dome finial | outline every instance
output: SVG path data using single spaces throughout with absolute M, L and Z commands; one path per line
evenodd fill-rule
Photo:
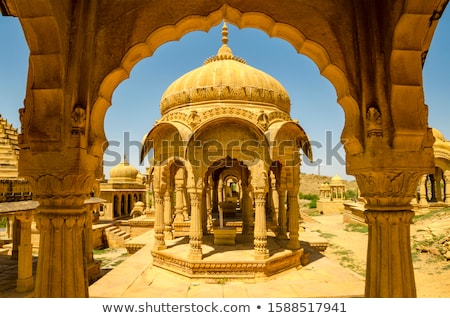
M 228 29 L 225 19 L 223 24 L 222 31 L 222 43 L 223 43 L 221 47 L 218 51 L 217 57 L 218 56 L 233 57 L 233 54 L 231 49 L 229 48 L 228 43 Z
M 228 43 L 228 29 L 225 19 L 223 24 L 222 31 L 222 41 L 223 45 L 227 45 Z

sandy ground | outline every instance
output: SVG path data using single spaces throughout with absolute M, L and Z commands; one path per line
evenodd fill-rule
M 343 221 L 343 215 L 337 215 L 327 216 L 321 215 L 312 217 L 302 212 L 304 221 L 303 225 L 306 231 L 315 231 L 328 240 L 329 246 L 323 254 L 329 258 L 352 270 L 363 277 L 365 276 L 366 258 L 367 250 L 368 234 L 359 232 L 346 230 L 346 225 Z M 417 292 L 417 296 L 421 298 L 435 298 L 450 297 L 450 261 L 425 253 L 417 253 L 413 247 L 413 258 Z M 127 257 L 125 248 L 116 248 L 114 249 L 107 249 L 94 256 L 97 260 L 102 260 L 103 274 L 116 266 Z M 447 223 L 450 229 L 450 215 L 445 219 L 421 221 L 411 226 L 412 243 L 414 243 L 414 238 L 422 233 L 424 229 L 437 227 Z
M 329 258 L 337 261 L 342 265 L 351 269 L 360 275 L 365 276 L 365 269 L 367 249 L 368 234 L 359 232 L 350 232 L 345 230 L 346 226 L 342 221 L 342 215 L 306 217 L 304 225 L 307 231 L 317 231 L 328 240 L 330 245 L 324 253 Z M 436 256 L 425 253 L 417 253 L 413 250 L 414 270 L 415 274 L 417 294 L 418 298 L 433 298 L 450 297 L 450 262 Z M 418 222 L 411 226 L 411 234 L 412 238 L 421 233 L 423 229 L 429 227 L 432 220 L 427 222 Z

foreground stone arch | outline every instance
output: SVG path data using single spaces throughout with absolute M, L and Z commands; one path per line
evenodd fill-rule
M 98 96 L 93 106 L 91 132 L 93 136 L 92 152 L 97 153 L 106 139 L 103 128 L 103 119 L 109 106 L 111 105 L 112 95 L 117 86 L 124 80 L 128 78 L 133 67 L 144 58 L 152 56 L 158 47 L 170 41 L 178 40 L 188 33 L 194 31 L 205 31 L 225 20 L 242 28 L 252 27 L 261 30 L 270 36 L 283 39 L 290 43 L 298 52 L 311 58 L 318 67 L 322 75 L 329 79 L 336 89 L 339 104 L 343 107 L 346 118 L 346 123 L 341 137 L 346 140 L 344 146 L 353 153 L 361 152 L 361 146 L 357 137 L 360 133 L 358 123 L 359 112 L 357 103 L 350 94 L 350 85 L 345 73 L 341 68 L 343 64 L 341 60 L 344 52 L 338 52 L 334 62 L 332 57 L 320 43 L 308 39 L 302 31 L 286 23 L 276 21 L 263 12 L 240 11 L 226 3 L 215 11 L 210 12 L 205 16 L 199 14 L 187 15 L 172 25 L 165 25 L 148 34 L 142 42 L 130 43 L 131 47 L 126 51 L 116 67 L 110 70 L 99 85 Z M 328 21 L 323 21 L 322 29 L 331 29 Z M 340 50 L 337 46 L 330 49 L 331 53 Z M 140 30 L 133 30 L 133 32 L 140 32 Z M 307 17 L 306 12 L 301 13 Z
M 37 297 L 88 297 L 83 260 L 82 242 L 87 211 L 83 203 L 90 193 L 106 145 L 103 126 L 104 116 L 111 103 L 112 94 L 119 83 L 128 77 L 131 69 L 141 59 L 149 56 L 165 42 L 178 39 L 192 30 L 207 30 L 224 19 L 240 27 L 255 27 L 270 35 L 285 39 L 300 53 L 307 55 L 318 65 L 320 72 L 335 86 L 338 102 L 345 112 L 345 124 L 342 136 L 347 156 L 347 172 L 355 176 L 366 203 L 369 228 L 368 267 L 366 281 L 366 297 L 412 297 L 416 296 L 409 241 L 409 225 L 412 215 L 410 203 L 420 176 L 434 171 L 432 146 L 433 137 L 427 123 L 427 109 L 423 103 L 422 66 L 435 28 L 448 0 L 424 1 L 388 0 L 383 2 L 347 0 L 287 1 L 279 0 L 267 2 L 230 0 L 208 1 L 120 1 L 113 4 L 107 1 L 38 0 L 31 5 L 28 0 L 0 0 L 1 14 L 19 17 L 30 49 L 29 75 L 24 108 L 21 112 L 22 132 L 20 139 L 20 174 L 31 181 L 34 196 L 41 203 L 37 216 L 41 223 L 42 238 L 35 293 Z M 64 240 L 54 233 L 63 233 Z

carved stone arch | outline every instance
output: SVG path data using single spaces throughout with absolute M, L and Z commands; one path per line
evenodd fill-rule
M 212 117 L 205 120 L 199 125 L 196 128 L 193 136 L 196 135 L 198 136 L 200 133 L 209 127 L 219 124 L 223 121 L 230 121 L 230 120 L 239 122 L 243 125 L 250 129 L 257 134 L 263 134 L 263 130 L 250 118 L 241 116 L 226 114 L 221 114 L 220 116 Z M 252 111 L 248 111 L 249 114 L 252 114 Z
M 161 163 L 162 168 L 161 181 L 167 184 L 169 189 L 173 190 L 175 186 L 174 187 L 174 182 L 175 174 L 178 169 L 184 169 L 186 172 L 186 162 L 184 158 L 180 157 L 171 157 L 166 160 L 166 161 Z
M 259 127 L 247 120 L 236 117 L 230 121 L 230 117 L 224 117 L 208 121 L 206 124 L 202 124 L 192 135 L 187 145 L 185 157 L 193 166 L 198 166 L 202 169 L 207 169 L 211 164 L 217 160 L 228 157 L 244 162 L 245 165 L 252 165 L 257 164 L 260 160 L 270 162 L 269 143 L 264 134 Z M 205 153 L 204 150 L 210 148 L 216 152 L 209 151 Z M 207 154 L 206 158 L 203 154 Z M 220 124 L 225 123 L 225 125 Z
M 24 32 L 26 41 L 30 50 L 27 91 L 25 101 L 25 111 L 23 111 L 22 132 L 26 137 L 26 141 L 38 137 L 41 132 L 53 141 L 61 141 L 63 130 L 60 118 L 63 113 L 64 97 L 63 91 L 66 72 L 64 61 L 67 56 L 67 43 L 64 43 L 64 36 L 68 31 L 69 25 L 65 22 L 70 19 L 68 11 L 63 17 L 60 4 L 52 1 L 40 1 L 39 6 L 29 6 L 24 15 L 23 8 L 16 9 Z M 61 128 L 50 131 L 52 135 L 48 136 L 49 131 L 45 131 L 42 122 L 52 121 L 51 125 Z M 41 117 L 45 114 L 34 110 L 39 108 L 48 110 L 45 115 L 45 120 Z M 52 108 L 45 107 L 48 103 L 52 104 Z
M 311 147 L 309 139 L 306 133 L 303 128 L 294 121 L 288 122 L 277 122 L 271 125 L 265 133 L 267 139 L 268 139 L 271 146 L 270 152 L 272 160 L 277 161 L 281 159 L 277 156 L 280 155 L 279 149 L 288 146 L 285 142 L 289 142 L 289 147 L 296 148 L 299 150 L 301 149 L 311 162 L 313 161 L 313 156 Z
M 331 82 L 336 90 L 338 103 L 342 106 L 345 114 L 345 125 L 340 139 L 346 140 L 344 146 L 347 151 L 353 154 L 360 153 L 362 149 L 360 141 L 360 112 L 358 103 L 352 95 L 351 83 L 347 77 L 343 60 L 344 53 L 340 47 L 337 36 L 326 17 L 312 5 L 305 4 L 301 14 L 306 15 L 305 11 L 314 13 L 323 24 L 320 34 L 314 34 L 319 37 L 324 34 L 333 37 L 327 41 L 320 39 L 330 47 L 326 48 L 317 41 L 311 40 L 311 36 L 307 36 L 300 28 L 287 23 L 302 20 L 294 19 L 285 4 L 281 6 L 271 5 L 261 10 L 260 2 L 252 3 L 247 6 L 237 4 L 233 7 L 224 2 L 222 6 L 213 8 L 205 15 L 206 8 L 191 6 L 189 11 L 180 16 L 176 23 L 172 24 L 168 21 L 164 25 L 153 30 L 140 42 L 130 43 L 128 49 L 114 69 L 109 69 L 99 84 L 92 110 L 90 137 L 90 152 L 99 155 L 103 154 L 101 145 L 106 141 L 104 130 L 104 118 L 107 110 L 110 105 L 113 92 L 122 81 L 128 78 L 132 68 L 141 60 L 152 55 L 160 46 L 169 41 L 178 40 L 187 33 L 197 30 L 208 30 L 225 19 L 230 23 L 242 28 L 249 27 L 256 28 L 263 31 L 272 37 L 277 37 L 285 40 L 293 46 L 296 51 L 311 58 L 318 67 L 321 74 Z M 279 22 L 274 18 L 280 8 L 288 18 L 286 22 Z M 334 57 L 335 61 L 331 58 L 330 51 Z M 329 32 L 323 31 L 325 27 Z M 295 10 L 301 10 L 297 6 Z M 198 14 L 194 13 L 198 9 Z
M 390 104 L 391 108 L 392 124 L 394 130 L 392 144 L 395 150 L 420 150 L 427 139 L 431 138 L 431 132 L 428 128 L 428 112 L 427 107 L 424 103 L 424 98 L 422 78 L 422 67 L 440 16 L 445 8 L 448 1 L 437 1 L 439 3 L 407 1 L 399 18 L 394 27 L 392 46 L 392 51 L 389 61 L 391 72 L 390 76 L 391 80 Z
M 145 156 L 149 153 L 151 149 L 156 149 L 165 145 L 169 147 L 177 147 L 178 153 L 174 148 L 175 153 L 183 154 L 184 148 L 191 135 L 191 131 L 187 127 L 182 124 L 175 122 L 164 122 L 158 124 L 154 127 L 143 137 L 141 150 L 140 153 L 140 161 L 142 162 Z M 171 158 L 159 158 L 162 160 L 154 159 L 158 162 L 163 162 L 168 160 Z M 157 143 L 155 146 L 155 142 Z

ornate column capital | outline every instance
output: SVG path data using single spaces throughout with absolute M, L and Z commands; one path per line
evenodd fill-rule
M 268 181 L 267 172 L 263 170 L 258 173 L 257 171 L 252 171 L 251 175 L 250 184 L 252 189 L 255 194 L 258 193 L 264 193 L 268 192 Z
M 15 218 L 19 220 L 21 222 L 32 222 L 33 220 L 33 216 L 34 210 L 26 210 L 28 211 L 23 211 L 14 213 Z
M 356 178 L 361 195 L 367 201 L 366 208 L 370 210 L 377 210 L 381 211 L 386 210 L 407 210 L 411 209 L 410 201 L 415 196 L 419 179 L 424 173 L 420 171 L 398 170 L 389 169 L 382 171 L 370 171 L 358 172 L 354 174 Z
M 45 175 L 38 175 L 26 176 L 31 186 L 34 199 L 38 200 L 41 206 L 82 206 L 93 188 L 95 178 L 95 174 L 73 174 L 58 176 L 60 175 L 43 174 Z

